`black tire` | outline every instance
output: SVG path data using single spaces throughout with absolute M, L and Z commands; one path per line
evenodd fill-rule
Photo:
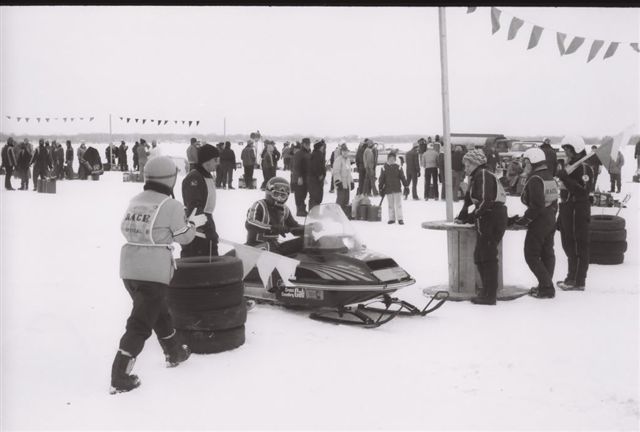
M 177 329 L 178 334 L 183 342 L 188 345 L 192 352 L 198 354 L 204 354 L 217 353 L 234 349 L 244 344 L 245 340 L 245 325 L 234 328 L 225 330 L 213 331 L 190 331 Z
M 246 302 L 242 301 L 239 305 L 227 308 L 207 311 L 205 312 L 187 312 L 179 310 L 172 310 L 171 312 L 175 328 L 183 330 L 198 331 L 207 331 L 224 330 L 242 326 L 246 323 L 247 313 Z
M 622 253 L 626 252 L 628 246 L 626 241 L 599 242 L 593 242 L 593 240 L 590 244 L 590 253 L 593 253 L 597 255 L 610 255 L 615 254 Z
M 611 215 L 592 215 L 590 221 L 590 230 L 597 231 L 612 231 L 621 230 L 625 228 L 625 219 L 619 216 Z
M 243 282 L 237 282 L 228 285 L 204 288 L 170 288 L 168 291 L 168 302 L 169 306 L 172 310 L 188 312 L 204 312 L 232 307 L 239 304 L 243 301 L 244 287 Z
M 213 257 L 204 256 L 200 257 L 195 257 L 183 258 L 176 260 L 177 268 L 171 281 L 170 286 L 174 288 L 188 288 L 205 287 L 225 285 L 242 281 L 243 269 L 241 260 L 237 258 L 228 256 L 215 256 Z
M 590 253 L 590 258 L 589 260 L 590 264 L 614 265 L 623 263 L 624 259 L 624 253 L 610 254 L 598 254 Z
M 590 230 L 590 242 L 611 242 L 626 241 L 627 232 L 625 228 L 620 230 L 609 231 L 595 230 Z

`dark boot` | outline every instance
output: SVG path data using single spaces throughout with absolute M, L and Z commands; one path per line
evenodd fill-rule
M 555 288 L 552 286 L 548 287 L 535 287 L 530 290 L 529 295 L 535 298 L 554 298 L 555 296 Z
M 306 217 L 308 214 L 304 207 L 305 206 L 302 206 L 297 208 L 297 216 Z
M 471 303 L 485 305 L 496 305 L 497 285 L 497 280 L 498 262 L 485 262 L 483 263 L 477 264 L 481 279 L 483 288 L 479 292 L 477 297 L 471 300 Z
M 136 388 L 140 385 L 140 379 L 135 375 L 129 375 L 135 363 L 135 358 L 131 357 L 129 354 L 119 350 L 116 355 L 112 366 L 111 383 L 110 393 L 113 394 L 123 392 L 127 392 Z
M 584 283 L 580 284 L 574 281 L 570 280 L 564 280 L 566 281 L 558 282 L 557 284 L 558 288 L 559 288 L 565 291 L 584 291 L 585 289 Z
M 165 355 L 166 363 L 167 367 L 174 367 L 188 359 L 191 353 L 190 349 L 184 344 L 180 344 L 177 338 L 175 329 L 171 336 L 163 339 L 159 338 L 158 339 Z

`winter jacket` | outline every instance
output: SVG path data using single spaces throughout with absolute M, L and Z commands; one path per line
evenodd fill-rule
M 314 149 L 311 153 L 310 159 L 309 170 L 309 176 L 316 181 L 323 181 L 326 176 L 326 168 L 325 153 L 318 149 Z
M 16 157 L 14 150 L 14 146 L 6 144 L 2 149 L 1 157 L 2 163 L 2 167 L 8 168 L 15 167 L 17 162 Z
M 52 168 L 52 160 L 47 150 L 44 146 L 40 146 L 36 148 L 30 163 L 41 170 L 45 170 L 47 168 Z
M 551 212 L 555 215 L 558 208 L 559 189 L 557 183 L 545 164 L 533 170 L 526 182 L 521 197 L 521 202 L 528 207 L 523 217 L 532 221 L 539 217 L 541 213 L 547 211 Z
M 361 143 L 358 148 L 356 152 L 355 158 L 356 166 L 358 170 L 364 170 L 365 168 L 363 158 L 364 152 L 366 148 L 368 148 L 367 144 Z
M 283 160 L 286 161 L 290 159 L 291 157 L 291 148 L 290 146 L 286 146 L 283 150 L 282 155 Z
M 464 171 L 464 165 L 463 161 L 464 153 L 463 151 L 453 151 L 452 154 L 452 170 L 455 171 Z
M 624 158 L 621 152 L 618 152 L 617 158 L 615 160 L 613 159 L 612 158 L 609 164 L 608 170 L 610 174 L 620 174 L 621 172 L 621 168 L 624 164 Z
M 73 163 L 74 157 L 74 152 L 72 147 L 67 147 L 65 153 L 65 162 L 69 163 Z
M 78 148 L 77 153 L 79 163 L 80 162 L 84 160 L 84 154 L 86 150 L 86 147 L 82 147 L 82 145 Z
M 407 177 L 417 173 L 420 173 L 420 156 L 418 152 L 418 147 L 416 146 L 407 152 L 405 156 L 406 160 L 406 167 Z
M 391 164 L 387 162 L 384 165 L 380 174 L 379 181 L 379 190 L 385 194 L 398 193 L 402 192 L 402 187 L 407 187 L 408 183 L 402 170 L 396 162 Z
M 140 143 L 137 149 L 138 160 L 141 165 L 141 166 L 147 162 L 149 155 L 149 153 L 147 149 L 147 146 Z
M 264 242 L 273 243 L 277 243 L 280 233 L 290 232 L 293 228 L 301 228 L 301 225 L 295 220 L 287 206 L 280 206 L 276 205 L 271 201 L 266 199 L 262 199 L 255 202 L 248 210 L 245 225 L 247 232 L 247 245 L 255 245 Z
M 118 148 L 118 159 L 121 164 L 122 164 L 126 163 L 127 159 L 127 154 L 128 146 L 125 145 L 127 144 L 121 144 Z
M 292 183 L 294 186 L 298 183 L 298 178 L 302 178 L 305 183 L 307 182 L 307 177 L 309 176 L 310 154 L 309 150 L 303 147 L 296 151 L 293 158 L 291 177 Z
M 560 197 L 562 202 L 588 202 L 590 193 L 593 189 L 593 183 L 594 175 L 593 168 L 587 164 L 582 163 L 569 175 L 564 169 L 557 172 L 557 175 L 561 182 Z M 568 164 L 572 164 L 578 161 L 581 156 L 576 155 Z
M 194 144 L 190 144 L 187 149 L 186 152 L 187 159 L 189 164 L 196 164 L 198 161 L 197 155 L 198 151 L 198 147 Z
M 437 168 L 437 164 L 438 152 L 431 148 L 429 148 L 421 155 L 420 160 L 420 165 L 424 168 Z
M 221 163 L 224 163 L 231 166 L 235 169 L 236 163 L 236 159 L 235 152 L 230 148 L 224 148 L 220 154 L 220 159 Z
M 262 158 L 261 167 L 263 170 L 268 169 L 275 169 L 276 163 L 273 153 L 270 153 L 265 151 L 263 154 Z
M 19 151 L 18 156 L 16 162 L 16 168 L 23 171 L 28 170 L 30 163 L 31 159 L 31 155 L 27 149 L 25 148 L 24 148 Z
M 465 195 L 463 207 L 457 218 L 465 220 L 468 213 L 468 208 L 472 205 L 476 206 L 473 214 L 478 218 L 481 217 L 488 211 L 492 210 L 494 207 L 502 205 L 506 202 L 506 194 L 503 187 L 494 173 L 488 170 L 487 165 L 481 165 L 472 172 L 469 177 L 469 186 Z
M 215 208 L 216 202 L 216 195 L 215 182 L 212 175 L 198 163 L 185 177 L 182 182 L 182 194 L 186 215 L 190 215 L 196 208 L 196 214 L 200 214 L 204 213 L 207 217 L 207 222 L 204 226 L 199 227 L 197 231 L 204 234 L 207 239 L 213 240 L 217 240 L 217 235 L 213 221 L 212 214 Z
M 334 179 L 334 185 L 338 186 L 338 182 L 342 182 L 342 187 L 346 188 L 350 188 L 350 186 L 353 181 L 350 163 L 349 159 L 338 155 L 334 161 L 332 168 L 332 172 Z
M 368 171 L 372 171 L 375 170 L 375 156 L 372 147 L 368 147 L 364 150 L 363 155 L 363 168 Z
M 637 159 L 640 158 L 640 139 L 636 144 L 635 146 L 634 157 L 635 158 Z
M 145 190 L 131 200 L 121 223 L 121 231 L 127 241 L 121 248 L 120 259 L 120 278 L 127 279 L 156 282 L 168 285 L 174 273 L 174 263 L 171 243 L 176 242 L 183 244 L 191 243 L 195 235 L 195 228 L 188 223 L 181 203 L 165 194 L 152 190 Z
M 241 159 L 244 167 L 251 167 L 255 165 L 256 163 L 256 154 L 254 149 L 251 145 L 251 147 L 247 146 L 242 150 L 241 155 Z

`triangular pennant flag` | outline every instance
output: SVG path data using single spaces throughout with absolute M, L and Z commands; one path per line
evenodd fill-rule
M 28 116 L 27 118 L 26 116 L 25 121 L 28 122 L 29 120 Z
M 135 122 L 137 123 L 139 119 L 137 118 L 135 118 Z
M 495 34 L 500 28 L 500 23 L 499 18 L 500 20 L 501 11 L 498 9 L 492 6 L 491 11 L 492 32 L 492 34 Z
M 518 32 L 522 26 L 524 22 L 524 21 L 516 17 L 513 17 L 508 32 L 508 40 L 511 40 L 515 38 Z
M 164 123 L 162 124 L 167 124 L 168 120 L 164 120 Z
M 17 118 L 18 123 L 21 119 L 21 117 L 17 117 Z
M 50 118 L 45 118 L 46 121 L 49 122 Z
M 75 121 L 74 120 L 74 118 L 70 118 L 71 122 Z
M 122 122 L 123 118 L 123 117 L 119 117 L 119 118 Z
M 183 120 L 181 121 L 184 126 L 185 122 L 185 121 Z
M 62 119 L 66 122 L 67 120 L 66 116 L 65 118 Z
M 611 42 L 604 55 L 603 59 L 606 59 L 614 55 L 618 47 L 619 43 L 617 42 Z
M 160 125 L 161 121 L 162 120 L 157 120 L 157 125 Z
M 573 54 L 584 42 L 586 38 L 580 37 L 574 37 L 570 44 L 565 53 L 565 55 Z
M 127 118 L 126 121 L 128 124 L 130 122 L 130 118 Z
M 147 119 L 142 119 L 142 123 L 145 124 L 146 120 Z
M 565 53 L 565 50 L 564 43 L 566 36 L 566 34 L 558 32 L 557 33 L 557 41 L 558 47 L 561 55 L 562 57 Z
M 290 286 L 294 284 L 288 279 L 290 279 L 295 276 L 295 271 L 300 262 L 301 261 L 295 260 L 287 257 L 281 256 L 276 265 L 276 268 L 281 277 L 281 278 L 285 285 Z
M 85 119 L 82 117 L 78 118 L 82 121 Z
M 475 10 L 478 8 L 476 7 L 467 7 L 467 14 L 475 12 Z
M 273 253 L 265 252 L 267 253 L 261 253 L 256 263 L 259 275 L 263 284 L 263 287 L 267 288 L 273 271 L 278 261 L 278 256 Z
M 596 149 L 595 153 L 600 160 L 603 166 L 609 171 L 612 166 L 612 162 L 616 162 L 620 148 L 626 145 L 633 134 L 636 125 L 632 124 L 612 138 L 610 137 L 603 141 L 603 144 Z
M 640 44 L 638 43 L 630 43 L 631 48 L 635 50 L 635 51 L 640 53 Z
M 37 121 L 40 122 L 41 120 L 41 118 L 39 117 L 37 117 Z
M 90 117 L 89 121 L 93 121 L 94 119 L 94 117 Z
M 191 127 L 192 121 L 188 121 L 188 126 Z
M 174 124 L 177 124 L 179 122 L 176 120 L 174 120 Z
M 247 276 L 250 271 L 254 268 L 259 257 L 261 252 L 260 250 L 252 247 L 239 244 L 235 244 L 236 257 L 242 261 L 243 267 L 243 279 Z
M 200 122 L 201 121 L 196 121 L 196 126 L 198 126 Z
M 593 60 L 600 50 L 604 44 L 604 40 L 594 40 L 590 49 L 590 51 L 588 57 L 587 63 Z

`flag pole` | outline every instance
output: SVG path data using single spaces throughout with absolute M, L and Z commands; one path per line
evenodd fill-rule
M 445 169 L 444 175 L 446 203 L 446 213 L 447 221 L 453 221 L 453 203 L 451 153 L 449 116 L 449 101 L 448 78 L 447 46 L 446 35 L 446 12 L 445 7 L 439 7 L 438 9 L 440 36 L 440 53 L 441 75 L 442 108 L 443 126 L 444 155 Z
M 112 136 L 112 115 L 110 112 L 109 117 L 109 129 L 110 141 L 110 145 L 113 141 Z

